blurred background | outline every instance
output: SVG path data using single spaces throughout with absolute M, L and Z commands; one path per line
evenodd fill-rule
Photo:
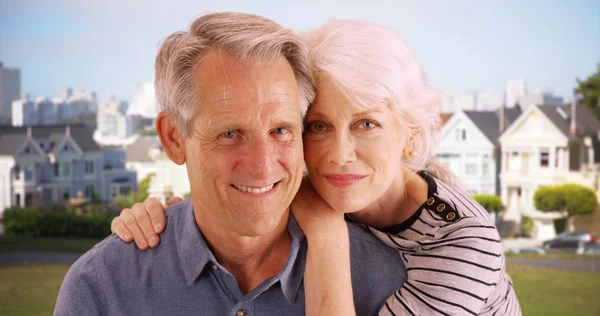
M 159 110 L 153 84 L 155 58 L 160 41 L 173 32 L 186 29 L 194 18 L 207 12 L 232 11 L 260 14 L 296 31 L 316 28 L 329 19 L 361 19 L 384 25 L 403 38 L 419 58 L 430 81 L 442 93 L 440 108 L 442 125 L 435 156 L 459 176 L 465 187 L 490 213 L 503 238 L 509 270 L 525 315 L 600 315 L 600 245 L 600 214 L 598 204 L 600 193 L 600 0 L 496 1 L 340 1 L 319 0 L 291 1 L 142 1 L 0 0 L 0 315 L 50 315 L 62 280 L 71 263 L 110 232 L 110 220 L 123 208 L 152 195 L 165 201 L 174 195 L 185 196 L 190 193 L 185 168 L 172 163 L 163 152 L 154 129 L 154 119 Z

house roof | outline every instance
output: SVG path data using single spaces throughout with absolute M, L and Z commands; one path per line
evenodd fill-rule
M 27 137 L 27 134 L 7 134 L 3 133 L 0 127 L 0 155 L 13 155 L 23 144 Z
M 454 114 L 455 113 L 441 113 L 440 115 L 441 123 L 442 128 Z
M 55 146 L 64 138 L 68 125 L 70 130 L 69 135 L 77 144 L 83 152 L 95 152 L 101 150 L 97 143 L 93 140 L 93 131 L 85 124 L 80 123 L 76 124 L 61 124 L 51 125 L 31 126 L 31 137 L 37 140 L 49 140 Z M 22 145 L 28 134 L 28 126 L 0 126 L 0 153 L 10 155 L 14 154 L 18 148 Z
M 571 139 L 580 139 L 586 136 L 598 137 L 598 131 L 600 131 L 600 122 L 591 111 L 584 106 L 581 105 L 577 106 L 575 113 L 576 117 L 576 134 L 574 135 L 570 132 L 571 114 L 571 104 L 567 104 L 562 106 L 537 106 L 544 114 L 563 134 Z
M 156 136 L 139 136 L 134 142 L 126 147 L 127 161 L 132 162 L 154 162 L 156 157 L 152 157 L 150 153 L 150 149 L 155 148 L 160 150 L 158 151 L 162 151 L 162 147 L 159 138 Z
M 522 112 L 521 107 L 514 107 L 512 108 L 502 108 L 496 111 L 464 111 L 465 114 L 482 132 L 493 144 L 499 144 L 498 140 L 501 134 L 500 127 L 500 111 L 504 110 L 505 125 L 504 130 L 514 122 L 519 117 Z

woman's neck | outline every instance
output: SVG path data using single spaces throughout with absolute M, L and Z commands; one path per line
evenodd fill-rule
M 399 224 L 410 218 L 427 199 L 428 187 L 427 182 L 419 175 L 415 172 L 409 169 L 404 167 L 402 174 L 396 177 L 394 182 L 386 193 L 376 201 L 363 210 L 349 214 L 350 217 L 354 220 L 370 226 L 379 228 L 391 226 Z

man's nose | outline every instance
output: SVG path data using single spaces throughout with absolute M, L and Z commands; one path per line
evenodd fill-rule
M 276 154 L 273 148 L 273 142 L 267 137 L 254 137 L 250 143 L 248 155 L 248 166 L 252 174 L 258 177 L 262 177 L 266 178 L 270 176 L 273 170 L 274 163 L 277 159 Z

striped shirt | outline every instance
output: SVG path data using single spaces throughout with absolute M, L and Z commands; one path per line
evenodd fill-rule
M 466 193 L 423 173 L 420 173 L 428 183 L 428 199 L 410 219 L 398 225 L 380 229 L 363 226 L 386 244 L 399 250 L 408 275 L 408 281 L 388 300 L 378 315 L 521 315 L 520 307 L 510 277 L 506 274 L 503 249 L 497 229 L 491 221 L 487 211 Z

